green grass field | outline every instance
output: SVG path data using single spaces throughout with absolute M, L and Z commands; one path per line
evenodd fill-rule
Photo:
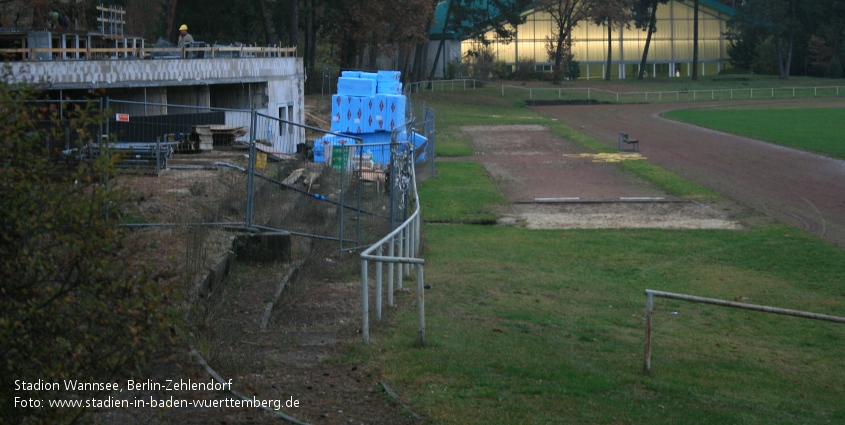
M 845 159 L 845 108 L 767 109 L 754 108 L 750 109 L 728 108 L 724 109 L 691 109 L 666 112 L 666 117 L 705 127 L 767 141 L 790 147 L 797 148 Z
M 688 102 L 722 100 L 751 100 L 805 98 L 833 98 L 845 96 L 845 80 L 804 77 L 794 77 L 789 80 L 781 80 L 774 76 L 748 76 L 748 81 L 736 81 L 703 76 L 696 82 L 687 77 L 677 78 L 657 78 L 614 80 L 610 82 L 597 79 L 570 81 L 557 85 L 541 81 L 524 82 L 497 80 L 492 82 L 456 81 L 435 82 L 431 87 L 424 85 L 420 87 L 427 94 L 465 93 L 469 92 L 484 96 L 506 97 L 515 100 L 559 100 L 590 99 L 603 102 L 620 103 L 633 103 Z
M 745 211 L 744 230 L 543 230 L 471 224 L 496 215 L 502 199 L 481 166 L 470 162 L 439 162 L 438 176 L 421 184 L 424 225 L 425 282 L 434 286 L 426 292 L 427 346 L 417 345 L 414 294 L 398 293 L 399 306 L 385 323 L 372 328 L 371 345 L 352 347 L 349 354 L 366 362 L 399 392 L 403 402 L 435 423 L 441 424 L 796 424 L 845 423 L 845 325 L 662 299 L 655 300 L 652 374 L 643 373 L 645 288 L 845 316 L 845 249 Z M 505 123 L 539 119 L 516 102 L 499 101 L 485 95 L 437 94 L 426 100 L 438 110 L 438 132 L 453 131 L 450 149 L 472 151 L 455 126 L 490 122 Z M 702 199 L 719 197 L 654 166 L 628 170 L 645 175 L 684 197 Z M 555 122 L 541 120 L 559 134 L 600 152 L 603 145 Z

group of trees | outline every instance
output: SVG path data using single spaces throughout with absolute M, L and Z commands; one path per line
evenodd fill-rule
M 572 33 L 573 28 L 583 21 L 607 27 L 607 62 L 604 79 L 611 80 L 612 40 L 613 30 L 624 27 L 629 28 L 631 23 L 648 33 L 642 57 L 639 78 L 642 79 L 652 34 L 656 31 L 656 13 L 659 5 L 668 3 L 669 0 L 537 0 L 535 4 L 536 10 L 550 15 L 554 24 L 552 33 L 547 38 L 547 47 L 549 59 L 554 63 L 553 67 L 554 83 L 558 82 L 565 69 L 569 69 L 568 62 L 574 59 L 571 50 L 573 44 Z
M 784 80 L 795 74 L 840 78 L 844 75 L 842 61 L 845 53 L 845 0 L 820 0 L 811 2 L 795 0 L 718 0 L 738 11 L 729 21 L 730 55 L 737 68 L 765 74 L 777 74 Z M 607 65 L 605 78 L 609 80 L 613 29 L 633 26 L 647 32 L 638 78 L 643 79 L 651 41 L 656 28 L 657 10 L 670 0 L 539 0 L 533 3 L 536 10 L 548 13 L 554 24 L 552 33 L 547 36 L 548 56 L 553 65 L 555 83 L 573 58 L 571 48 L 573 44 L 572 29 L 581 22 L 590 22 L 607 27 Z M 700 0 L 683 0 L 693 6 L 693 51 L 692 80 L 698 79 L 699 23 Z M 804 65 L 796 70 L 793 64 Z
M 160 37 L 175 41 L 180 24 L 187 24 L 195 39 L 220 44 L 232 43 L 299 46 L 307 67 L 329 63 L 347 68 L 369 68 L 380 54 L 395 57 L 403 74 L 414 79 L 427 78 L 422 64 L 439 0 L 263 0 L 234 2 L 221 0 L 114 0 L 108 3 L 125 6 L 127 13 L 127 31 L 153 41 Z M 783 79 L 796 72 L 791 64 L 798 64 L 798 73 L 835 76 L 840 74 L 845 38 L 842 25 L 845 20 L 845 0 L 717 0 L 739 11 L 730 22 L 731 54 L 736 66 L 759 72 L 777 72 Z M 485 43 L 484 35 L 492 29 L 500 40 L 509 40 L 524 18 L 523 12 L 531 7 L 550 14 L 556 26 L 546 41 L 557 79 L 571 59 L 572 28 L 583 22 L 606 26 L 608 31 L 608 59 L 612 54 L 612 30 L 633 25 L 648 33 L 640 67 L 643 71 L 655 26 L 656 11 L 670 0 L 450 0 L 446 0 L 446 13 L 437 24 L 446 32 Z M 65 1 L 61 0 L 4 0 L 0 4 L 3 25 L 16 25 L 28 18 L 34 27 L 49 23 L 53 10 L 77 25 L 97 25 L 94 7 L 100 0 Z M 698 19 L 699 0 L 682 0 L 693 5 Z M 438 49 L 435 62 L 441 58 Z
M 845 56 L 845 0 L 819 0 L 809 1 L 787 0 L 746 0 L 737 7 L 737 14 L 729 21 L 731 43 L 729 53 L 735 66 L 757 73 L 776 74 L 786 80 L 791 75 L 808 75 L 841 78 L 843 74 L 842 60 Z

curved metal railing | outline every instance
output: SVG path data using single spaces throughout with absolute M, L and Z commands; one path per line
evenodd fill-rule
M 361 295 L 362 317 L 361 330 L 364 344 L 369 344 L 369 263 L 373 262 L 376 268 L 375 279 L 375 316 L 378 321 L 382 319 L 383 267 L 386 263 L 388 268 L 387 279 L 387 305 L 393 306 L 394 282 L 397 289 L 403 289 L 403 276 L 410 273 L 412 267 L 416 272 L 416 281 L 418 324 L 418 335 L 420 344 L 425 345 L 424 271 L 424 260 L 418 257 L 420 252 L 421 224 L 420 204 L 417 191 L 414 161 L 411 158 L 407 176 L 397 173 L 389 177 L 396 182 L 407 184 L 410 202 L 414 210 L 402 224 L 361 253 Z M 409 142 L 406 152 L 413 153 L 414 146 Z M 401 181 L 407 177 L 407 182 Z

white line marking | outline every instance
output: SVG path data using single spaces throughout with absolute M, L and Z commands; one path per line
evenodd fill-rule
M 534 200 L 537 202 L 550 202 L 569 201 L 580 200 L 580 198 L 578 197 L 570 197 L 568 198 L 535 198 Z

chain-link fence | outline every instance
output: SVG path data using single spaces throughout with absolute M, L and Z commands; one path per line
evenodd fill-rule
M 98 115 L 103 109 L 103 103 L 99 101 L 95 102 L 90 102 L 86 100 L 33 100 L 26 103 L 34 105 L 32 118 L 36 129 L 41 130 L 46 130 L 45 147 L 48 152 L 70 154 L 81 146 L 99 139 L 104 130 L 102 125 L 91 123 L 80 123 L 71 125 L 70 120 L 78 116 L 82 111 L 95 111 Z
M 175 226 L 182 225 L 248 228 L 271 231 L 285 231 L 294 235 L 337 242 L 341 252 L 367 246 L 389 232 L 406 218 L 409 167 L 419 166 L 418 175 L 432 175 L 434 155 L 434 111 L 424 106 L 416 112 L 422 119 L 419 125 L 412 117 L 405 125 L 366 140 L 356 135 L 338 133 L 270 116 L 256 111 L 124 101 L 105 99 L 94 107 L 107 116 L 103 123 L 93 128 L 85 141 L 75 140 L 80 136 L 62 132 L 61 110 L 53 121 L 44 121 L 43 126 L 57 126 L 56 149 L 77 160 L 88 160 L 105 153 L 118 155 L 116 165 L 123 171 L 108 184 L 130 189 L 131 201 L 122 213 L 127 225 L 135 227 Z M 285 138 L 296 154 L 282 154 L 265 145 Z M 44 102 L 45 111 L 67 107 L 58 102 Z M 330 137 L 337 143 L 315 142 Z

